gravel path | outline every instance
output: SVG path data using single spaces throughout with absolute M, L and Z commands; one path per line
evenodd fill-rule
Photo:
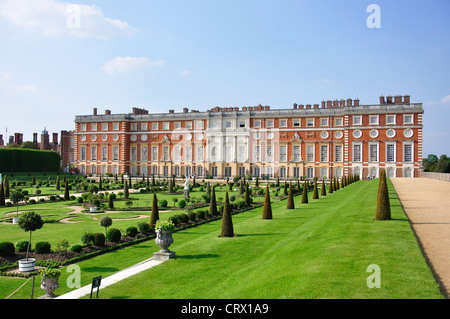
M 427 261 L 437 280 L 445 297 L 450 299 L 450 196 L 450 183 L 433 179 L 423 178 L 408 179 L 406 178 L 391 178 L 392 183 L 398 195 L 406 214 L 417 237 Z

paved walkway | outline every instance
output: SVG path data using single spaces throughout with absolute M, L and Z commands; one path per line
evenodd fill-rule
M 398 195 L 407 216 L 417 237 L 426 258 L 438 282 L 445 297 L 450 299 L 450 195 L 450 183 L 448 182 L 425 178 L 417 178 L 413 179 L 405 178 L 390 178 Z
M 145 270 L 158 265 L 164 261 L 158 261 L 151 258 L 149 259 L 118 272 L 117 273 L 105 278 L 102 278 L 100 288 L 101 289 L 111 285 Z M 91 288 L 92 284 L 88 285 L 80 288 L 63 295 L 59 296 L 54 299 L 77 299 L 91 294 Z M 96 294 L 97 289 L 94 289 L 93 294 L 94 299 Z

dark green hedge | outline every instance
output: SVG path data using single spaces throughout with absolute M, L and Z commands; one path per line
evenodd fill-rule
M 45 151 L 25 149 L 3 148 L 0 151 L 0 172 L 8 173 L 12 171 L 15 172 L 44 172 L 42 171 L 51 172 L 57 172 L 60 166 L 60 156 L 57 152 L 51 151 Z

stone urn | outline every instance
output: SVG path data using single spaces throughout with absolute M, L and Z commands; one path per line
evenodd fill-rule
M 157 245 L 161 248 L 161 252 L 170 252 L 169 247 L 174 241 L 174 239 L 172 237 L 172 231 L 167 231 L 159 229 L 156 232 L 156 237 L 155 241 Z
M 174 257 L 175 256 L 175 252 L 171 251 L 168 249 L 170 245 L 175 241 L 172 237 L 172 231 L 162 230 L 161 228 L 156 230 L 156 238 L 155 240 L 156 244 L 162 249 L 159 251 L 154 253 L 154 258 L 157 260 L 167 260 Z
M 47 293 L 43 296 L 38 299 L 52 299 L 58 296 L 54 295 L 54 291 L 59 288 L 58 277 L 52 277 L 48 278 L 44 276 L 43 275 L 41 282 L 41 286 L 39 287 Z

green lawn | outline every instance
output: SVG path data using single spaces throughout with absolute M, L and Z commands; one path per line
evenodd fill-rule
M 296 210 L 286 210 L 286 201 L 273 201 L 273 220 L 261 220 L 262 207 L 233 216 L 236 238 L 219 238 L 221 220 L 174 233 L 175 243 L 169 248 L 176 252 L 176 258 L 101 290 L 99 298 L 166 299 L 185 299 L 230 298 L 234 299 L 301 298 L 384 298 L 393 299 L 412 298 L 417 299 L 428 298 L 439 299 L 443 298 L 413 234 L 390 182 L 389 183 L 393 221 L 374 221 L 378 180 L 358 182 L 318 200 L 312 200 L 310 192 L 309 204 L 300 204 L 300 196 L 295 197 Z M 81 286 L 89 284 L 93 277 L 100 275 L 104 278 L 120 270 L 151 257 L 159 248 L 153 240 L 78 263 L 81 268 Z M 0 277 L 0 298 L 4 298 L 24 283 L 24 279 Z M 366 280 L 372 273 L 367 272 L 367 266 L 377 264 L 381 271 L 381 287 L 369 289 Z M 69 274 L 64 267 L 56 295 L 69 292 L 66 282 Z M 30 298 L 31 281 L 13 297 L 18 298 Z M 87 222 L 82 226 L 75 224 L 70 225 L 74 232 L 89 226 L 101 231 L 97 222 Z M 35 297 L 45 294 L 39 288 L 40 280 L 38 276 L 35 286 Z M 44 237 L 57 232 L 58 224 L 50 224 L 48 232 Z M 33 237 L 44 231 L 44 228 L 34 233 Z

